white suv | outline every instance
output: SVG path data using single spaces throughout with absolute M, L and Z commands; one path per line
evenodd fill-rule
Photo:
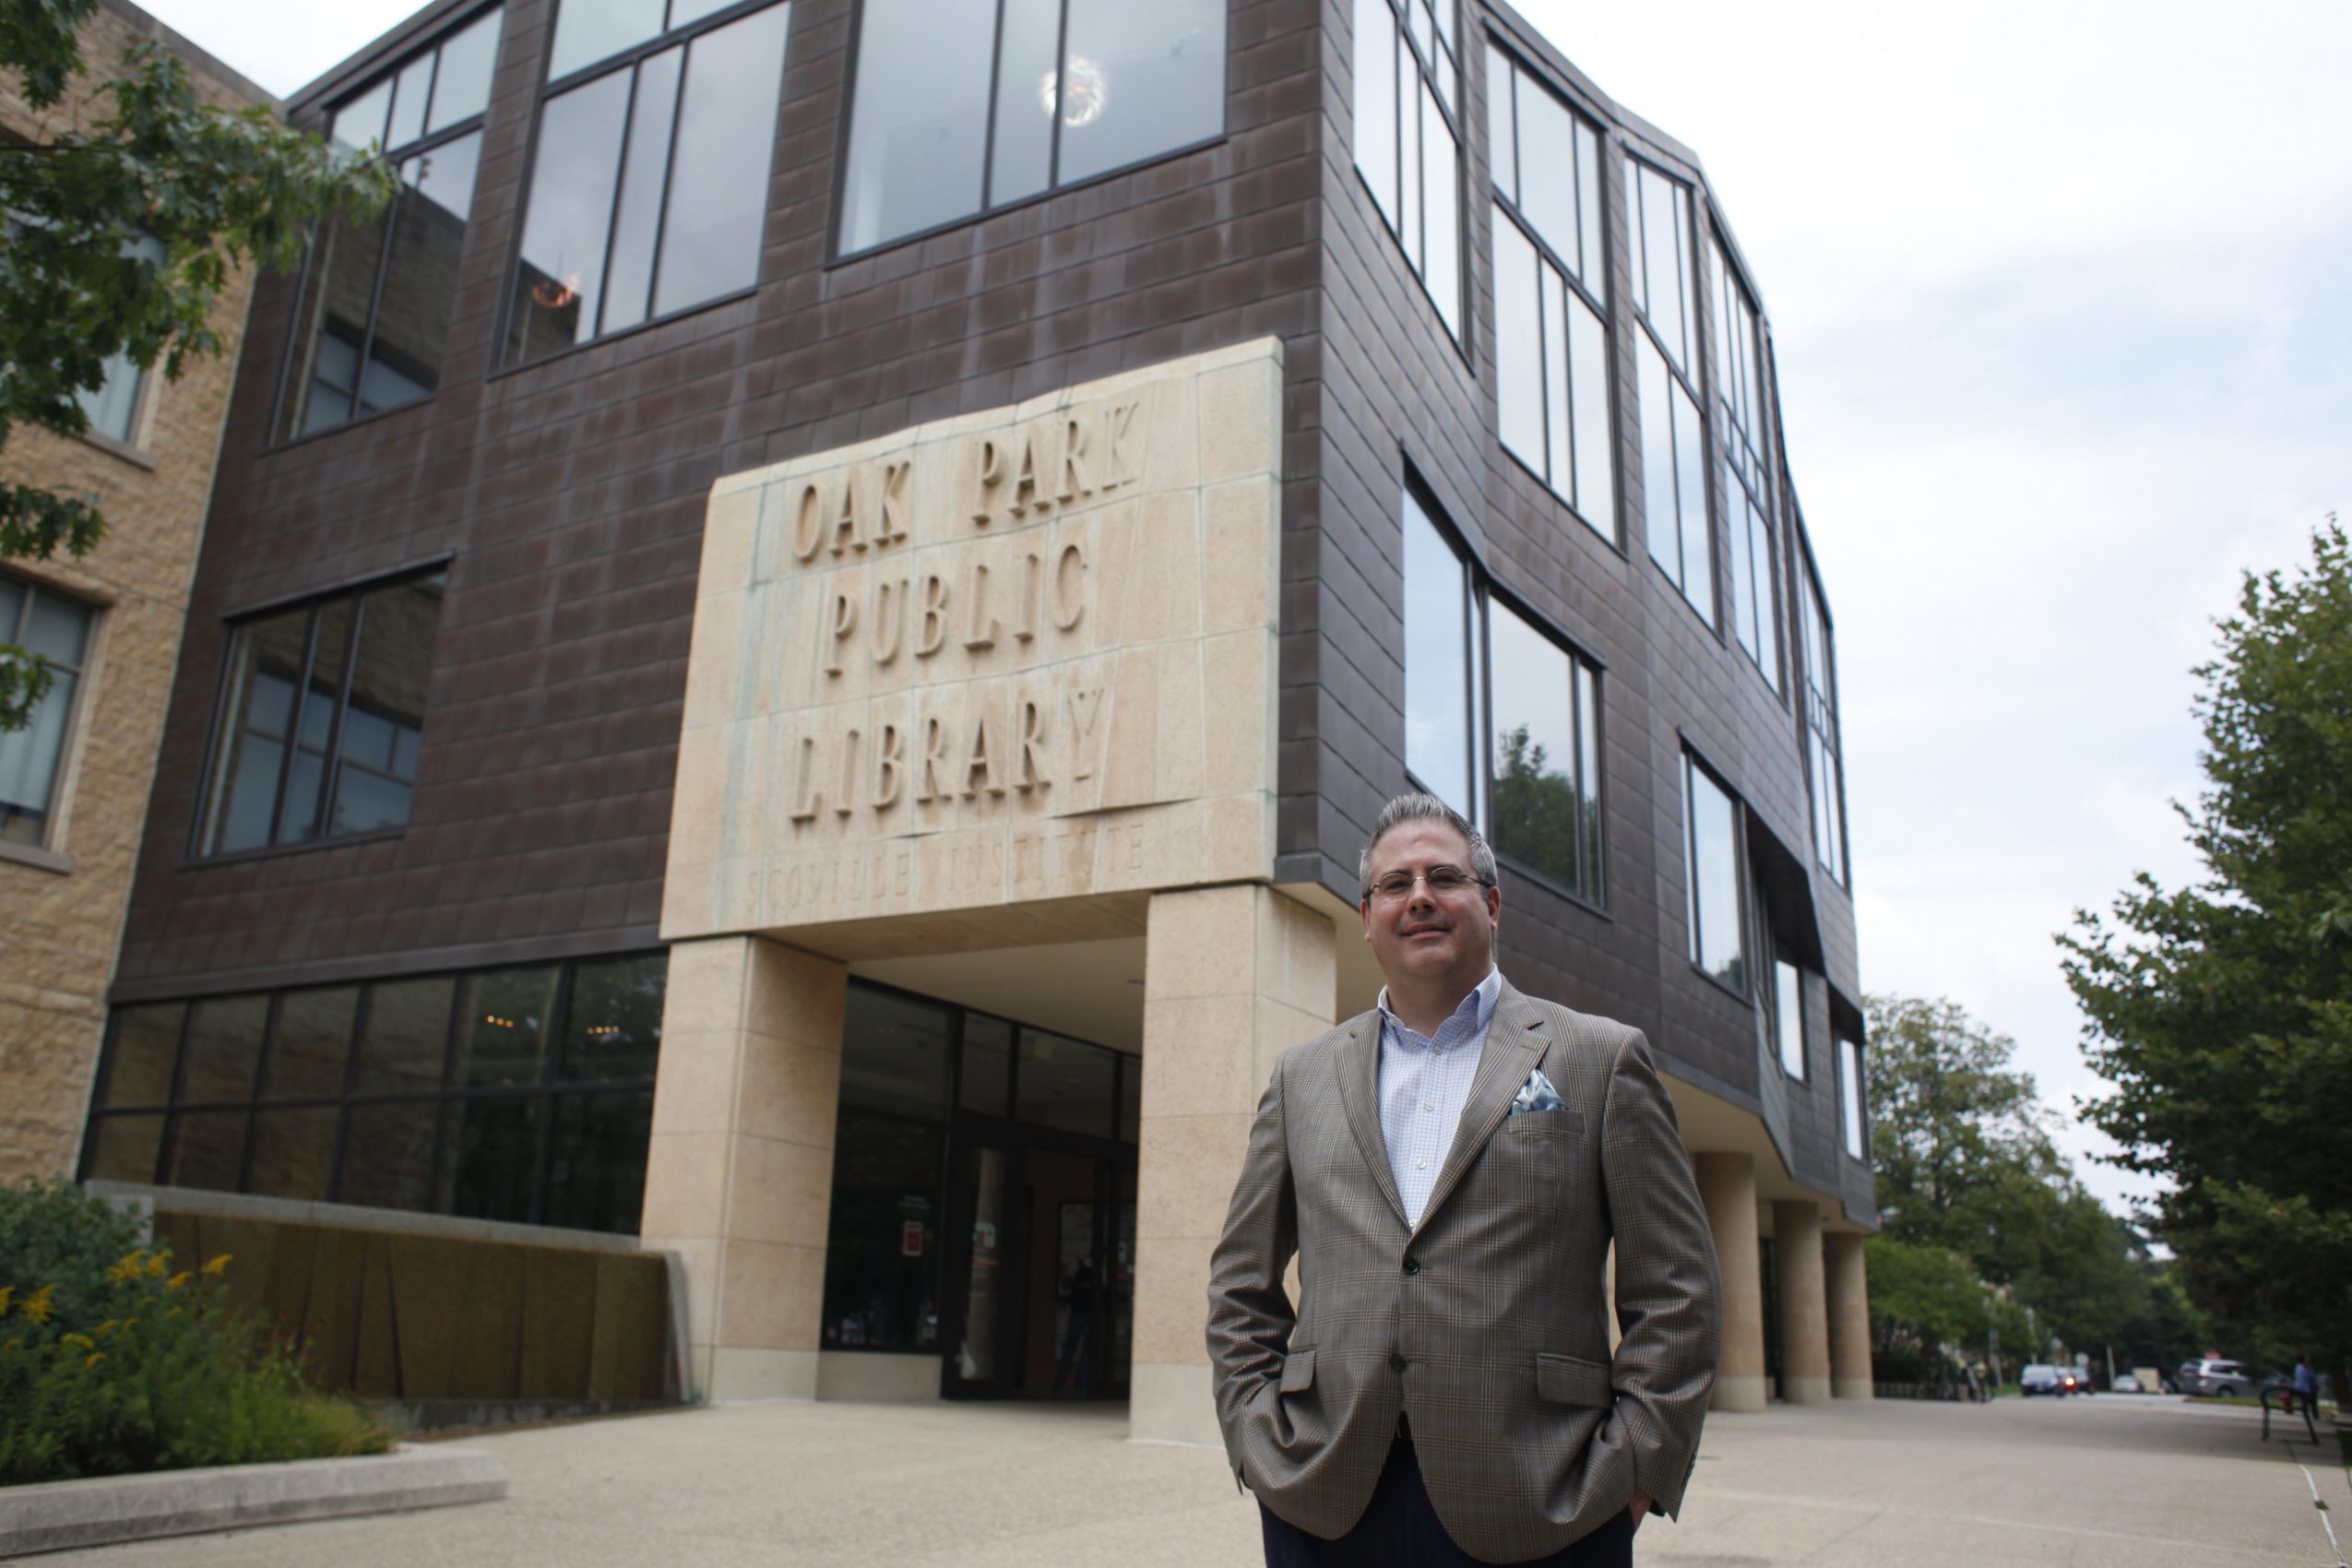
M 2248 1396 L 2255 1391 L 2255 1381 L 2245 1372 L 2240 1363 L 2230 1360 L 2204 1359 L 2184 1362 L 2180 1369 L 2179 1384 L 2181 1393 L 2191 1395 L 2222 1396 L 2228 1395 Z

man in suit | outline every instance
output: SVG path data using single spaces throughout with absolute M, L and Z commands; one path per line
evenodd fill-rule
M 1501 902 L 1492 852 L 1470 824 L 1431 796 L 1390 801 L 1362 853 L 1360 918 L 1386 983 L 1376 1008 L 1282 1054 L 1265 1093 L 1211 1271 L 1207 1333 L 1221 1430 L 1237 1474 L 1259 1498 L 1268 1568 L 1540 1562 L 1589 1568 L 1631 1563 L 1633 1535 L 1647 1512 L 1677 1513 L 1693 1460 L 1718 1350 L 1717 1275 L 1709 1229 L 1669 1103 L 1640 1031 L 1522 995 L 1493 967 Z M 1611 1353 L 1604 1269 L 1612 1240 L 1619 1344 Z M 1294 1312 L 1283 1274 L 1295 1253 L 1301 1293 Z

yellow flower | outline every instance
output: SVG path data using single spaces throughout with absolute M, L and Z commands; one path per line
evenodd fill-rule
M 93 1352 L 85 1358 L 84 1364 L 86 1370 L 92 1367 L 105 1359 L 104 1352 Z
M 113 1331 L 118 1324 L 117 1320 L 108 1319 L 100 1324 L 93 1332 L 96 1336 L 103 1336 Z
M 0 1352 L 14 1351 L 22 1348 L 23 1341 L 21 1336 L 13 1336 L 4 1342 L 0 1342 Z
M 107 1271 L 109 1279 L 118 1283 L 126 1282 L 137 1277 L 145 1257 L 145 1249 L 139 1249 L 128 1253 Z
M 51 1297 L 56 1286 L 53 1283 L 45 1285 L 18 1308 L 18 1314 L 37 1324 L 48 1322 L 54 1314 L 54 1309 L 51 1302 Z
M 74 1346 L 86 1349 L 91 1349 L 95 1348 L 93 1339 L 77 1332 L 68 1332 L 61 1336 L 60 1344 Z
M 162 1277 L 167 1274 L 170 1255 L 169 1249 L 157 1251 L 148 1261 L 145 1267 L 145 1273 L 151 1277 Z
M 166 1315 L 168 1319 L 181 1315 L 181 1309 L 177 1307 L 172 1307 L 167 1311 Z
M 224 1273 L 232 1254 L 223 1253 L 215 1256 L 202 1265 L 201 1272 L 208 1275 L 219 1276 Z
M 193 1271 L 183 1270 L 171 1277 L 167 1282 L 167 1288 L 172 1289 L 183 1289 L 194 1277 Z
M 14 1294 L 14 1287 L 0 1287 L 0 1317 L 6 1316 Z

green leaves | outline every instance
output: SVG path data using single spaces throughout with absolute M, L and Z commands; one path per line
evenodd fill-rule
M 2352 1102 L 2352 549 L 2334 517 L 2313 535 L 2307 566 L 2245 576 L 2236 614 L 2217 624 L 2217 657 L 2197 670 L 2206 788 L 2182 814 L 2206 873 L 2195 886 L 2167 892 L 2143 875 L 2103 916 L 2086 912 L 2059 939 L 2066 977 L 2089 1021 L 2085 1054 L 2116 1087 L 2085 1110 L 2129 1149 L 2133 1166 L 2169 1179 L 2160 1226 L 2199 1304 L 2245 1324 L 2255 1352 L 2282 1361 L 2305 1349 L 2333 1354 L 2341 1377 L 2352 1336 L 2352 1164 L 2342 1158 L 2345 1107 Z
M 253 265 L 286 270 L 298 263 L 312 224 L 340 208 L 372 214 L 390 199 L 398 182 L 390 168 L 338 155 L 317 137 L 290 130 L 261 107 L 232 113 L 199 104 L 184 66 L 158 42 L 135 45 L 125 76 L 99 89 L 95 121 L 34 146 L 0 145 L 0 445 L 21 424 L 75 437 L 88 429 L 80 397 L 101 388 L 116 354 L 176 381 L 193 358 L 220 355 L 224 345 L 211 320 L 232 269 Z M 14 0 L 0 8 L 0 65 L 21 72 L 36 109 L 56 105 L 82 66 L 74 30 L 95 0 Z M 58 549 L 78 558 L 98 543 L 106 525 L 96 497 L 64 495 L 16 481 L 0 487 L 0 558 L 50 558 Z M 20 728 L 30 716 L 23 678 L 0 675 L 0 730 Z

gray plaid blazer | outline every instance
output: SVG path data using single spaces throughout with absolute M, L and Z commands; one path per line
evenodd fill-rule
M 1325 1539 L 1342 1536 L 1362 1516 L 1404 1412 L 1430 1497 L 1449 1535 L 1473 1557 L 1506 1563 L 1553 1552 L 1607 1522 L 1640 1486 L 1670 1515 L 1679 1509 L 1695 1453 L 1719 1349 L 1718 1277 L 1709 1229 L 1669 1102 L 1639 1030 L 1524 996 L 1505 981 L 1455 1137 L 1419 1227 L 1408 1227 L 1386 1155 L 1376 1093 L 1380 1017 L 1368 1012 L 1281 1055 L 1263 1099 L 1210 1273 L 1207 1332 L 1220 1428 L 1237 1474 L 1276 1515 Z M 1566 1109 L 1507 1115 L 1514 1097 L 1538 1065 L 1557 1088 Z M 1620 1346 L 1609 1350 L 1603 1265 L 1613 1238 Z M 1301 1294 L 1295 1314 L 1282 1276 L 1295 1252 Z

